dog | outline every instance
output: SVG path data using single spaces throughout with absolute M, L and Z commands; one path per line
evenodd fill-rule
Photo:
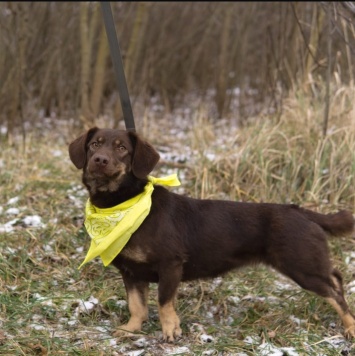
M 130 319 L 115 332 L 114 336 L 140 331 L 148 316 L 147 302 L 149 283 L 158 283 L 158 309 L 164 340 L 170 342 L 181 335 L 180 320 L 175 310 L 174 304 L 180 282 L 216 277 L 229 271 L 246 265 L 262 263 L 275 269 L 295 282 L 301 287 L 322 297 L 334 308 L 342 320 L 346 336 L 355 338 L 355 319 L 345 299 L 341 273 L 331 265 L 327 243 L 327 235 L 344 235 L 354 232 L 354 218 L 351 212 L 343 210 L 333 214 L 322 214 L 291 204 L 254 203 L 196 199 L 174 193 L 157 184 L 152 194 L 150 212 L 123 249 L 112 262 L 122 275 L 127 294 Z M 135 132 L 113 129 L 101 129 L 93 127 L 69 144 L 69 156 L 76 168 L 83 171 L 82 180 L 88 190 L 91 203 L 98 208 L 110 208 L 140 194 L 148 182 L 148 176 L 161 158 L 154 147 Z

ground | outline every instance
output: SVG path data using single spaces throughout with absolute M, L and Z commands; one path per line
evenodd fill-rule
M 182 283 L 179 291 L 177 309 L 182 322 L 183 337 L 172 344 L 162 342 L 156 302 L 156 286 L 152 285 L 149 302 L 149 320 L 135 337 L 118 339 L 111 336 L 116 328 L 129 319 L 122 278 L 113 267 L 104 267 L 98 258 L 78 271 L 78 267 L 84 258 L 90 242 L 83 226 L 84 205 L 88 196 L 80 181 L 80 172 L 75 169 L 68 157 L 67 147 L 71 138 L 72 127 L 57 120 L 48 119 L 43 125 L 49 127 L 41 137 L 36 130 L 27 135 L 25 145 L 20 138 L 15 146 L 9 146 L 3 139 L 0 157 L 0 354 L 5 355 L 206 355 L 355 355 L 354 343 L 344 338 L 340 319 L 328 304 L 319 298 L 302 290 L 295 284 L 279 274 L 261 266 L 246 268 L 209 281 Z M 151 140 L 161 154 L 161 162 L 153 174 L 158 176 L 177 172 L 183 185 L 173 190 L 179 193 L 205 198 L 216 197 L 223 199 L 264 200 L 254 189 L 246 193 L 246 185 L 228 190 L 227 183 L 230 172 L 225 169 L 225 160 L 239 159 L 238 135 L 241 129 L 231 122 L 210 123 L 199 119 L 189 120 L 190 111 L 155 121 L 137 121 L 144 135 Z M 328 241 L 336 266 L 343 272 L 346 295 L 350 306 L 355 304 L 355 265 L 354 238 L 345 236 Z M 349 204 L 340 198 L 337 204 L 316 204 L 310 199 L 303 202 L 308 206 L 327 211 Z M 225 176 L 221 185 L 211 184 Z M 269 198 L 277 202 L 277 194 Z M 108 124 L 103 118 L 102 125 Z

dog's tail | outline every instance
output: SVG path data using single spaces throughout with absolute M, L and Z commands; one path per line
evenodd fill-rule
M 309 210 L 305 209 L 301 209 L 302 213 L 310 220 L 314 222 L 324 229 L 325 231 L 334 236 L 348 235 L 354 232 L 355 222 L 354 217 L 351 212 L 346 210 L 342 210 L 336 213 L 326 214 L 322 214 Z

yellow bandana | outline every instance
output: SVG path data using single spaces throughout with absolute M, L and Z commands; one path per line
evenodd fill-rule
M 147 185 L 142 193 L 114 207 L 102 209 L 98 208 L 91 204 L 89 198 L 86 204 L 85 213 L 86 217 L 84 225 L 92 240 L 89 250 L 84 261 L 79 267 L 79 269 L 85 264 L 98 256 L 100 256 L 105 266 L 109 265 L 112 261 L 121 251 L 129 240 L 131 236 L 139 227 L 149 213 L 151 205 L 151 197 L 155 184 L 170 186 L 180 186 L 180 183 L 175 173 L 169 176 L 161 178 L 156 178 L 149 176 Z

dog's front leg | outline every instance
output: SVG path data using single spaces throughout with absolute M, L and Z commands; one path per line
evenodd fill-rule
M 122 274 L 123 279 L 127 295 L 128 303 L 128 307 L 131 315 L 129 320 L 127 324 L 121 325 L 118 329 L 114 334 L 115 337 L 120 336 L 137 331 L 141 331 L 142 323 L 148 319 L 148 308 L 147 303 L 149 286 L 149 282 L 138 281 L 129 276 L 125 274 Z
M 174 341 L 174 338 L 181 336 L 182 332 L 180 325 L 180 320 L 175 310 L 175 299 L 177 294 L 178 286 L 181 280 L 182 274 L 182 263 L 165 265 L 160 267 L 158 292 L 159 316 L 162 327 L 163 337 L 164 340 L 170 342 Z

